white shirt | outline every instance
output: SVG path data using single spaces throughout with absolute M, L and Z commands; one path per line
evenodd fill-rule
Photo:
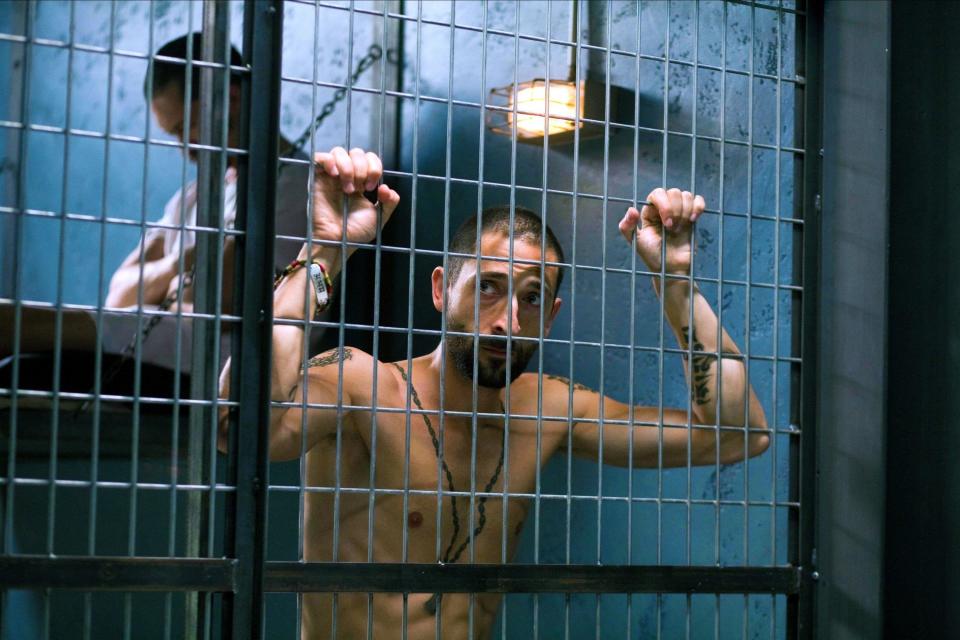
M 280 271 L 297 256 L 308 229 L 307 209 L 309 166 L 305 164 L 283 165 L 277 181 L 276 235 L 293 236 L 298 239 L 276 239 L 275 244 L 275 268 Z M 197 186 L 195 180 L 176 193 L 166 205 L 158 227 L 151 227 L 144 235 L 144 241 L 148 243 L 158 236 L 163 237 L 163 255 L 179 255 L 182 243 L 184 251 L 195 245 L 195 232 L 187 229 L 181 230 L 181 213 L 186 227 L 196 226 L 197 210 Z M 182 373 L 190 372 L 191 320 L 166 317 L 155 326 L 141 346 L 141 361 L 170 368 L 174 366 L 178 333 L 181 352 L 180 364 Z M 120 354 L 140 327 L 136 316 L 119 316 L 104 314 L 104 352 Z M 234 168 L 229 168 L 224 175 L 224 229 L 234 229 L 236 214 L 238 175 Z M 228 332 L 221 335 L 221 368 L 229 354 L 230 341 Z M 311 342 L 317 342 L 322 336 L 323 331 L 313 331 Z M 297 158 L 306 160 L 306 155 L 298 154 Z
M 283 164 L 277 180 L 276 234 L 286 236 L 294 236 L 300 240 L 277 239 L 275 247 L 275 268 L 280 271 L 296 257 L 308 231 L 307 205 L 309 169 L 307 165 L 295 164 Z M 185 251 L 195 246 L 195 232 L 187 229 L 181 231 L 181 213 L 185 213 L 183 226 L 195 228 L 197 216 L 197 185 L 195 181 L 175 193 L 165 206 L 163 215 L 157 224 L 162 226 L 149 228 L 144 239 L 148 243 L 157 236 L 163 237 L 163 255 L 179 255 L 182 243 Z M 234 229 L 236 217 L 238 175 L 236 169 L 232 167 L 227 169 L 224 178 L 224 205 L 223 209 L 224 229 Z M 306 159 L 306 155 L 298 154 L 297 159 Z
M 184 188 L 177 191 L 165 205 L 163 215 L 157 223 L 163 227 L 151 227 L 146 234 L 145 241 L 148 245 L 157 235 L 163 238 L 163 256 L 175 254 L 179 255 L 182 243 L 184 251 L 195 247 L 195 232 L 190 230 L 181 230 L 181 214 L 185 214 L 182 224 L 187 227 L 196 226 L 197 214 L 197 184 L 195 180 Z M 232 167 L 227 169 L 224 178 L 224 205 L 223 209 L 224 229 L 233 229 L 236 217 L 237 173 L 236 169 Z

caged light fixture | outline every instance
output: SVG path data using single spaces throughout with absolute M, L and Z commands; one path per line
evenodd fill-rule
M 578 52 L 575 44 L 571 51 L 568 75 L 565 80 L 538 78 L 490 90 L 491 104 L 496 108 L 488 111 L 488 127 L 492 132 L 507 136 L 513 135 L 515 127 L 517 141 L 538 145 L 546 135 L 550 141 L 559 144 L 572 143 L 578 128 L 582 139 L 602 136 L 604 132 L 603 122 L 609 117 L 610 122 L 632 123 L 634 92 L 614 85 L 609 85 L 610 113 L 605 115 L 604 105 L 606 100 L 607 82 L 588 77 L 577 79 Z M 579 9 L 580 0 L 573 0 L 572 5 L 571 30 L 571 42 L 578 43 Z M 625 122 L 621 116 L 630 118 Z

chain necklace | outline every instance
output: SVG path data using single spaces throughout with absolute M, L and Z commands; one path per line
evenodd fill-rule
M 126 347 L 120 352 L 119 357 L 102 379 L 101 386 L 105 386 L 115 378 L 134 354 L 137 343 L 145 341 L 159 322 L 163 319 L 164 315 L 181 297 L 184 291 L 191 286 L 194 279 L 196 267 L 194 263 L 184 274 L 177 289 L 166 296 L 155 310 L 158 314 L 150 317 L 139 331 L 135 332 Z M 290 146 L 290 152 L 300 151 L 326 118 L 333 113 L 338 103 L 345 99 L 347 92 L 347 87 L 340 87 L 331 99 L 324 104 L 316 118 Z M 350 86 L 354 85 L 360 78 L 375 62 L 383 57 L 383 49 L 378 45 L 372 43 L 364 57 L 360 59 L 354 72 L 351 76 Z M 387 51 L 387 60 L 394 64 L 400 63 L 395 49 Z M 75 416 L 83 413 L 93 401 L 89 397 L 77 410 Z M 287 164 L 279 164 L 278 175 L 282 174 Z M 91 397 L 95 391 L 95 385 L 88 393 Z
M 486 523 L 485 504 L 489 495 L 482 495 L 478 500 L 477 510 L 479 514 L 478 523 L 471 535 L 465 538 L 451 558 L 451 551 L 460 533 L 460 525 L 454 484 L 452 474 L 445 460 L 441 455 L 439 440 L 430 420 L 421 403 L 415 388 L 408 379 L 405 371 L 398 363 L 393 363 L 400 373 L 404 382 L 409 384 L 412 398 L 417 407 L 421 412 L 431 438 L 437 458 L 440 462 L 448 484 L 448 489 L 451 493 L 451 517 L 453 525 L 453 533 L 449 544 L 444 554 L 441 564 L 455 563 L 471 541 L 475 539 L 482 531 Z M 498 462 L 493 474 L 484 489 L 484 494 L 489 494 L 495 485 L 502 470 L 505 452 L 505 437 L 501 442 L 501 450 Z M 436 593 L 424 604 L 425 611 L 431 615 L 436 615 L 442 594 Z M 506 409 L 501 401 L 501 410 L 505 415 Z

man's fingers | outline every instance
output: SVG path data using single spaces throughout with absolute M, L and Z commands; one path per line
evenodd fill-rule
M 667 191 L 670 203 L 670 208 L 669 215 L 671 220 L 671 224 L 667 226 L 671 229 L 676 229 L 682 221 L 683 203 L 683 196 L 681 191 L 676 188 L 672 188 Z
M 334 157 L 331 153 L 323 152 L 315 152 L 314 157 L 315 162 L 325 173 L 334 177 L 339 175 Z
M 647 197 L 648 205 L 644 209 L 642 213 L 646 220 L 651 212 L 647 211 L 648 206 L 652 206 L 656 211 L 657 216 L 660 218 L 662 224 L 667 228 L 672 228 L 673 222 L 671 213 L 672 207 L 671 199 L 667 192 L 662 188 L 656 188 Z
M 628 242 L 632 240 L 633 234 L 637 227 L 640 217 L 639 211 L 634 207 L 629 207 L 618 226 L 621 233 Z
M 365 186 L 365 191 L 371 191 L 375 189 L 377 184 L 381 178 L 383 170 L 382 164 L 379 158 L 375 153 L 367 152 L 365 155 L 367 163 L 367 178 Z
M 702 214 L 706 207 L 704 198 L 700 195 L 696 195 L 694 199 L 693 212 L 691 217 L 691 221 L 695 221 Z
M 349 194 L 355 192 L 354 179 L 354 169 L 352 160 L 346 150 L 340 146 L 332 148 L 331 153 L 335 159 L 342 187 L 344 192 Z
M 354 148 L 349 151 L 349 156 L 353 164 L 354 174 L 354 188 L 359 192 L 364 192 L 367 181 L 368 169 L 368 164 L 365 152 L 362 149 Z
M 399 194 L 386 185 L 380 185 L 377 191 L 378 202 L 381 204 L 381 209 L 383 217 L 382 223 L 386 223 L 390 216 L 399 204 L 400 198 Z
M 692 193 L 688 191 L 683 191 L 681 195 L 682 197 L 682 212 L 681 216 L 684 222 L 688 222 L 692 220 L 694 201 L 694 197 Z

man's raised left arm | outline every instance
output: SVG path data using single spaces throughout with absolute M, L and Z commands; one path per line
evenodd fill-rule
M 769 444 L 769 434 L 763 410 L 747 377 L 745 358 L 727 333 L 723 330 L 713 309 L 689 278 L 693 252 L 693 224 L 706 208 L 703 198 L 677 189 L 655 189 L 648 197 L 644 209 L 629 208 L 618 226 L 622 234 L 635 248 L 652 273 L 664 273 L 662 288 L 660 275 L 653 276 L 654 288 L 663 298 L 664 313 L 682 349 L 690 397 L 690 421 L 684 408 L 630 407 L 611 398 L 602 398 L 591 390 L 575 389 L 573 410 L 583 418 L 597 419 L 602 412 L 604 420 L 623 421 L 632 416 L 633 423 L 628 430 L 615 422 L 603 427 L 590 421 L 579 423 L 574 431 L 574 448 L 583 455 L 598 455 L 602 432 L 603 462 L 625 465 L 631 458 L 635 466 L 673 466 L 714 464 L 717 460 L 726 465 L 764 452 Z M 661 415 L 663 429 L 658 428 Z

